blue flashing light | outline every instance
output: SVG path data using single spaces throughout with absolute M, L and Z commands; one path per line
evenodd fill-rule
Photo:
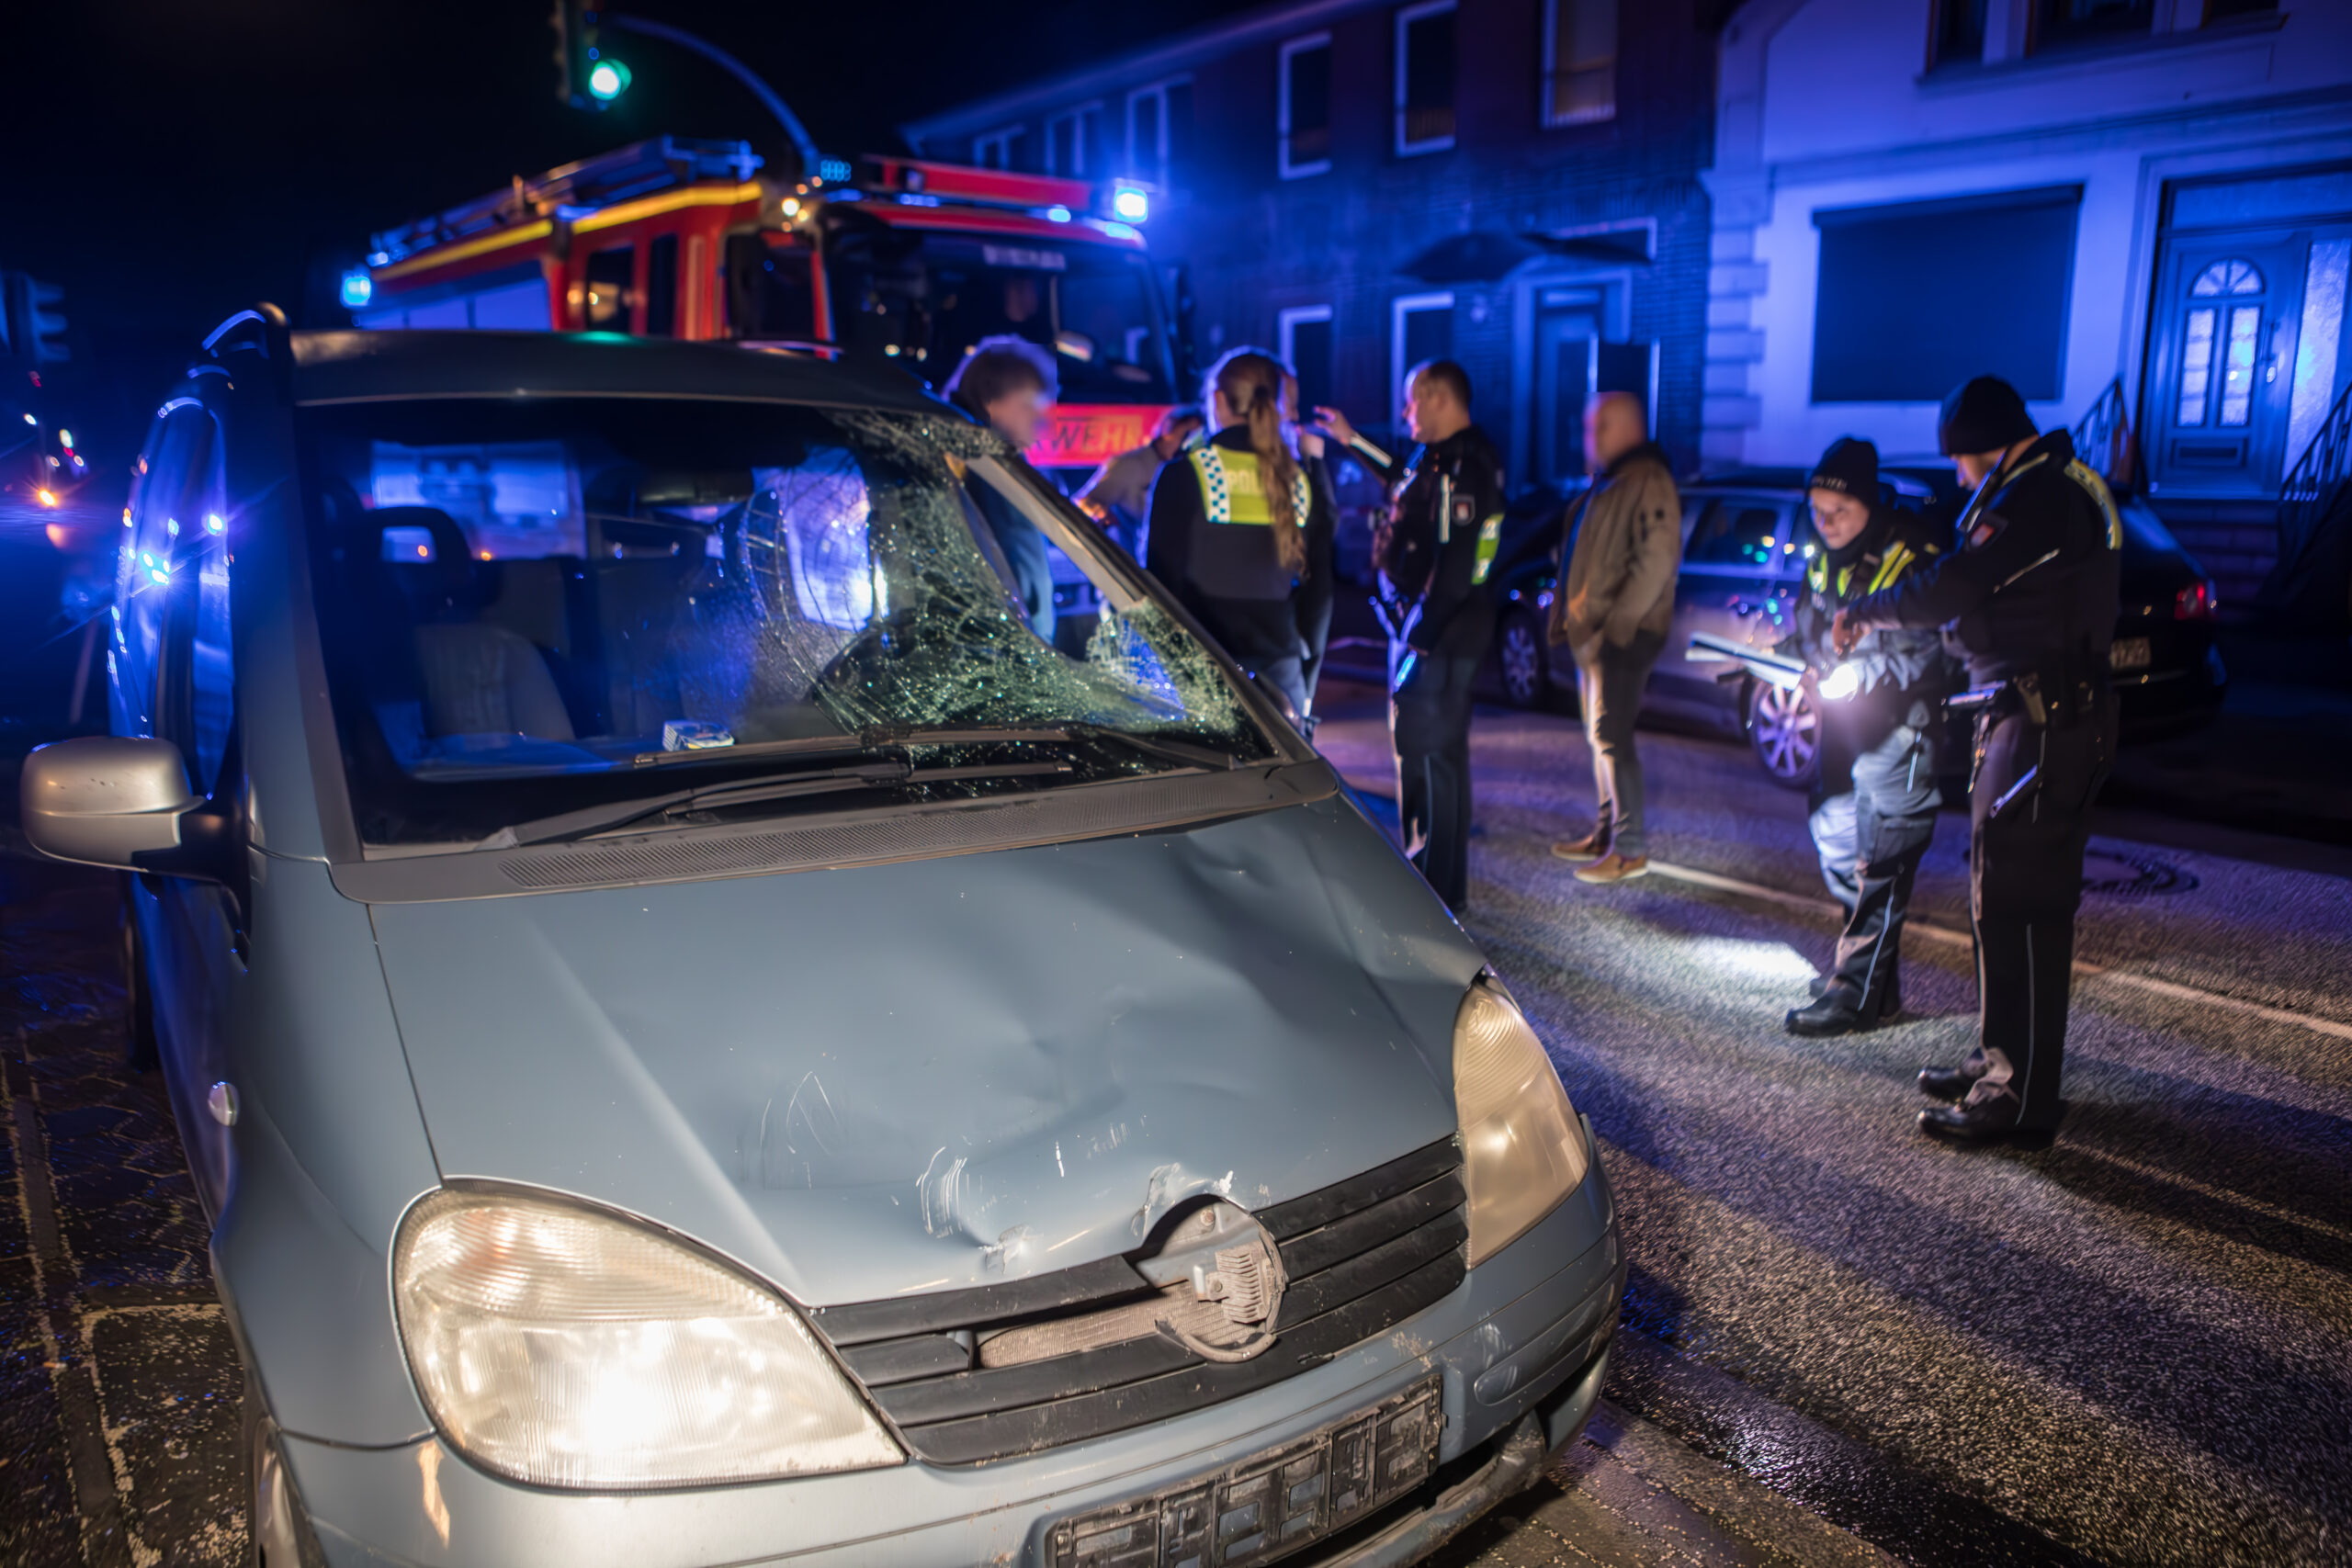
M 1067 223 L 1072 220 L 1073 215 L 1069 208 L 1059 205 L 1055 205 L 1046 209 L 1045 216 L 1052 221 L 1058 223 Z
M 1122 181 L 1114 186 L 1112 205 L 1114 217 L 1131 223 L 1146 222 L 1149 215 L 1149 194 L 1141 186 Z
M 168 569 L 161 567 L 153 567 L 149 570 L 149 576 L 152 582 L 158 585 L 167 584 L 169 580 Z
M 628 90 L 631 81 L 631 73 L 625 63 L 616 59 L 599 59 L 588 73 L 587 84 L 589 95 L 601 102 L 611 103 Z
M 365 269 L 353 269 L 343 274 L 340 281 L 339 295 L 342 305 L 346 309 L 356 310 L 366 307 L 372 299 L 373 287 L 372 276 Z
M 39 422 L 37 416 L 29 412 L 23 415 L 24 422 L 29 425 L 38 425 Z
M 218 514 L 208 513 L 205 519 L 207 531 L 217 536 L 225 532 L 225 520 Z
M 1101 225 L 1102 233 L 1114 238 L 1126 240 L 1133 240 L 1140 238 L 1139 231 L 1128 224 L 1115 221 L 1105 221 Z
M 842 184 L 849 182 L 853 176 L 853 167 L 848 160 L 833 157 L 823 157 L 819 160 L 818 176 L 820 181 L 830 184 Z
M 167 518 L 167 531 L 173 536 L 176 537 L 180 532 L 180 525 L 176 518 Z

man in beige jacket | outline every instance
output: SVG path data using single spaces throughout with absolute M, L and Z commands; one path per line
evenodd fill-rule
M 1588 862 L 1574 872 L 1579 881 L 1607 885 L 1646 874 L 1643 776 L 1634 747 L 1634 724 L 1649 675 L 1663 649 L 1672 611 L 1681 546 L 1681 506 L 1666 454 L 1648 439 L 1643 405 L 1628 393 L 1610 391 L 1586 409 L 1585 456 L 1594 482 L 1566 521 L 1566 568 L 1552 610 L 1549 641 L 1569 649 L 1577 663 L 1581 710 L 1594 765 L 1598 800 L 1594 829 L 1583 839 L 1555 842 L 1552 852 L 1560 858 Z

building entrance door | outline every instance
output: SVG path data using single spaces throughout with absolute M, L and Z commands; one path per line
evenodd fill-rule
M 1535 478 L 1540 483 L 1561 484 L 1583 476 L 1582 425 L 1585 406 L 1591 394 L 1594 349 L 1600 337 L 1600 291 L 1596 288 L 1545 288 L 1540 292 L 1535 335 Z
M 2310 234 L 2204 235 L 2168 242 L 2158 277 L 2157 366 L 2147 401 L 2148 460 L 2159 489 L 2169 492 L 2256 495 L 2276 491 L 2284 457 L 2298 325 Z

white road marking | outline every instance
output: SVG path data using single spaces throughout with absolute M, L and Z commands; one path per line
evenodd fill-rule
M 2074 967 L 2077 975 L 2170 999 L 2278 1023 L 2290 1024 L 2335 1038 L 2352 1041 L 2352 1024 L 2293 1010 L 2275 1008 L 2217 993 L 2076 959 Z M 1843 918 L 1839 907 L 1826 899 L 1810 897 L 1652 858 L 1649 869 L 1659 875 L 1833 919 Z M 1973 946 L 1973 935 L 1915 919 L 1906 922 L 1905 931 L 1936 942 L 1964 947 Z

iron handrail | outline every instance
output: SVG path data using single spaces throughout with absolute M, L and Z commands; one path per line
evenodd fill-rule
M 2316 544 L 2321 524 L 2330 512 L 2337 491 L 2352 478 L 2352 385 L 2347 385 L 2314 437 L 2281 483 L 2278 514 L 2279 547 L 2278 570 L 2273 581 L 2283 581 L 2300 566 Z
M 2138 468 L 2138 448 L 2126 404 L 2121 378 L 2117 377 L 2111 382 L 2071 431 L 2077 456 L 2099 473 L 2112 490 L 2133 489 Z

